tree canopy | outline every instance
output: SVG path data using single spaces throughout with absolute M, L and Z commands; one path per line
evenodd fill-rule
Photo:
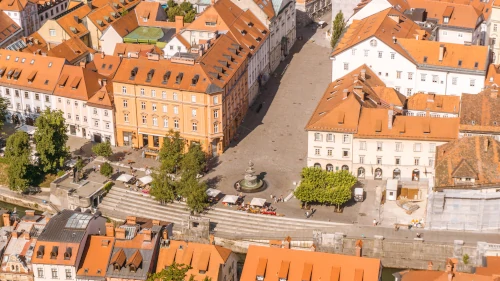
M 113 167 L 107 162 L 103 162 L 105 163 L 101 164 L 100 171 L 101 175 L 103 175 L 107 177 L 110 177 L 113 173 Z
M 339 11 L 336 15 L 332 25 L 332 29 L 331 44 L 332 49 L 335 48 L 335 47 L 343 32 L 345 27 L 345 22 L 344 17 L 342 11 Z
M 167 6 L 166 10 L 168 19 L 171 23 L 175 21 L 175 16 L 183 16 L 184 18 L 184 22 L 189 23 L 190 23 L 195 20 L 196 13 L 195 9 L 191 3 L 186 1 L 181 3 L 180 5 L 173 1 L 174 0 L 169 0 L 167 3 L 168 8 Z
M 8 104 L 9 102 L 8 100 L 2 97 L 0 97 L 0 130 L 2 130 L 7 113 Z
M 316 203 L 334 205 L 338 208 L 351 199 L 352 195 L 351 189 L 357 181 L 357 179 L 347 171 L 328 172 L 319 168 L 311 167 L 307 167 L 302 170 L 302 179 L 301 183 L 297 188 L 294 193 L 297 198 L 303 202 L 308 203 Z
M 106 158 L 111 156 L 113 153 L 112 148 L 110 142 L 106 141 L 107 142 L 104 142 L 96 144 L 92 147 L 92 151 L 98 156 L 106 157 Z
M 33 168 L 30 161 L 31 153 L 31 147 L 29 141 L 29 137 L 27 133 L 21 131 L 17 131 L 12 135 L 8 137 L 5 150 L 5 157 L 10 161 L 9 167 L 7 172 L 9 180 L 9 188 L 13 190 L 24 191 L 33 179 Z
M 202 150 L 200 145 L 192 143 L 189 148 L 188 152 L 182 156 L 181 165 L 181 171 L 183 175 L 189 173 L 197 175 L 202 173 L 206 165 L 206 154 Z
M 192 268 L 188 265 L 183 264 L 179 264 L 174 261 L 172 265 L 170 265 L 167 269 L 163 269 L 162 271 L 152 274 L 148 277 L 147 281 L 184 281 L 187 274 L 187 271 L 191 269 Z
M 44 172 L 54 172 L 64 166 L 64 161 L 69 155 L 69 150 L 66 144 L 68 137 L 66 133 L 66 126 L 62 110 L 53 111 L 47 108 L 37 119 L 35 125 L 37 128 L 34 135 L 37 153 L 39 154 L 39 164 Z
M 152 173 L 153 180 L 150 193 L 154 198 L 162 204 L 165 204 L 174 200 L 176 195 L 176 183 L 165 170 L 161 170 L 156 173 Z

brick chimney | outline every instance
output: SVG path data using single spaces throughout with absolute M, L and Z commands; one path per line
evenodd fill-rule
M 12 238 L 18 238 L 18 232 L 17 231 L 13 231 L 11 234 Z
M 35 211 L 33 210 L 26 210 L 25 212 L 26 216 L 35 216 Z
M 364 81 L 366 78 L 366 69 L 362 68 L 364 69 L 361 69 L 360 74 L 361 81 L 362 80 Z
M 107 223 L 105 224 L 106 230 L 106 236 L 109 237 L 114 237 L 115 235 L 114 227 L 113 223 Z
M 433 270 L 433 265 L 432 261 L 429 261 L 428 264 L 428 268 L 426 269 L 430 270 L 428 271 Z
M 498 96 L 498 89 L 496 88 L 491 88 L 490 91 L 490 97 L 493 98 L 497 98 Z
M 116 228 L 115 231 L 115 237 L 118 239 L 125 239 L 125 229 L 123 228 Z
M 162 238 L 165 240 L 169 238 L 168 235 L 168 230 L 166 229 L 164 229 L 162 233 Z
M 103 52 L 101 52 L 101 59 L 104 59 L 105 57 L 105 53 Z
M 10 221 L 10 214 L 8 213 L 4 213 L 2 217 L 3 217 L 3 222 L 4 226 L 11 226 Z
M 346 99 L 348 96 L 348 89 L 344 89 L 343 92 L 343 99 Z
M 134 216 L 127 216 L 126 220 L 126 224 L 129 225 L 136 225 L 136 217 Z
M 160 221 L 158 220 L 152 220 L 153 227 L 154 226 L 159 226 L 160 225 Z
M 85 61 L 80 61 L 79 65 L 81 66 L 79 67 L 85 68 L 85 63 L 86 65 Z
M 175 16 L 175 21 L 176 33 L 179 33 L 184 26 L 184 17 L 182 16 Z
M 439 48 L 439 61 L 442 61 L 444 56 L 445 48 L 444 44 L 441 44 Z
M 149 229 L 145 229 L 141 232 L 143 233 L 144 241 L 146 241 L 150 242 L 152 239 L 152 231 Z
M 362 247 L 363 243 L 362 240 L 357 240 L 355 244 L 355 248 L 356 254 L 357 257 L 361 257 L 362 255 Z

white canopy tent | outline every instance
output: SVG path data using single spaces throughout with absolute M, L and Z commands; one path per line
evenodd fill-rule
M 227 195 L 224 197 L 222 202 L 225 203 L 236 204 L 237 200 L 238 202 L 239 197 L 235 195 Z
M 265 205 L 266 201 L 266 199 L 260 198 L 253 198 L 251 201 L 250 205 L 253 206 L 263 207 Z
M 212 197 L 217 197 L 221 192 L 221 191 L 216 189 L 210 188 L 209 188 L 206 190 L 207 196 Z
M 152 182 L 153 180 L 154 179 L 150 176 L 149 175 L 139 178 L 139 182 L 140 181 L 144 184 L 148 184 Z
M 28 135 L 34 135 L 35 131 L 36 131 L 36 127 L 28 125 L 24 125 L 18 128 L 19 132 L 20 131 L 26 132 Z
M 131 175 L 127 174 L 124 174 L 120 175 L 117 179 L 117 181 L 128 182 L 133 178 L 135 178 Z

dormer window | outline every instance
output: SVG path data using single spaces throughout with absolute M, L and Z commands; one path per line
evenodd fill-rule
M 39 247 L 36 254 L 37 258 L 43 258 L 44 254 L 44 252 L 45 246 L 43 245 Z
M 54 246 L 53 245 L 52 250 L 50 254 L 50 259 L 56 259 L 58 254 L 58 246 Z
M 205 26 L 215 26 L 216 24 L 216 22 L 208 21 L 204 23 L 207 25 Z
M 116 271 L 120 271 L 121 267 L 119 264 L 114 264 L 114 270 Z
M 64 255 L 64 259 L 66 260 L 70 260 L 70 259 L 72 255 L 72 248 L 68 247 L 67 247 L 65 252 Z
M 137 270 L 137 269 L 134 265 L 130 265 L 129 268 L 130 272 L 131 272 L 135 273 Z
M 449 17 L 444 17 L 443 19 L 443 23 L 448 24 L 449 22 Z

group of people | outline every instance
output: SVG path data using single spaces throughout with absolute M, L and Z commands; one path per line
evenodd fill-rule
M 274 200 L 274 203 L 283 202 L 284 202 L 284 199 L 282 194 L 279 198 L 274 195 L 270 195 L 271 199 Z

